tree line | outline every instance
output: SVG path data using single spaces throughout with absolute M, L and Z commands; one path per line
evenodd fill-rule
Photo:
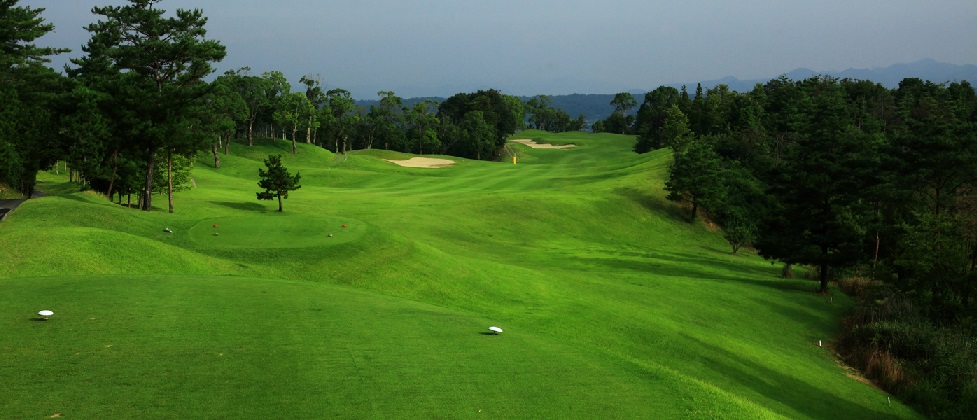
M 0 183 L 31 195 L 37 172 L 63 160 L 70 169 L 70 177 L 118 202 L 135 197 L 139 209 L 152 210 L 154 195 L 166 194 L 170 213 L 174 209 L 173 192 L 185 187 L 193 159 L 202 150 L 213 154 L 215 167 L 219 167 L 221 154 L 230 154 L 231 143 L 254 145 L 256 137 L 289 140 L 294 154 L 300 141 L 345 155 L 348 150 L 378 148 L 420 154 L 444 154 L 482 160 L 497 159 L 503 152 L 506 138 L 526 125 L 528 111 L 537 128 L 553 131 L 581 129 L 584 118 L 571 120 L 565 112 L 553 109 L 542 95 L 528 106 L 517 97 L 490 90 L 456 94 L 439 103 L 432 100 L 407 105 L 393 91 L 379 91 L 376 104 L 361 108 L 345 89 L 326 89 L 317 75 L 305 75 L 294 88 L 280 71 L 271 71 L 256 75 L 247 67 L 227 72 L 207 81 L 226 54 L 223 44 L 206 37 L 206 18 L 200 10 L 177 10 L 171 15 L 159 7 L 162 0 L 129 0 L 127 5 L 92 8 L 99 20 L 87 27 L 90 37 L 80 58 L 72 59 L 63 75 L 47 67 L 48 56 L 67 51 L 37 47 L 32 42 L 54 28 L 40 17 L 43 9 L 17 6 L 18 0 L 0 0 L 0 21 L 13 30 L 0 32 L 0 91 L 6 99 L 0 107 Z
M 893 91 L 869 81 L 815 77 L 797 82 L 780 77 L 747 93 L 731 92 L 723 84 L 691 98 L 672 87 L 662 87 L 646 95 L 635 120 L 637 139 L 634 149 L 639 153 L 669 147 L 674 157 L 666 187 L 673 199 L 690 203 L 689 219 L 694 220 L 702 207 L 725 228 L 742 228 L 750 234 L 729 239 L 735 245 L 752 245 L 770 259 L 818 267 L 821 291 L 825 291 L 831 270 L 867 263 L 877 271 L 887 268 L 895 277 L 929 277 L 935 281 L 907 282 L 939 304 L 955 303 L 970 309 L 977 294 L 977 281 L 944 282 L 928 268 L 907 262 L 920 247 L 914 234 L 949 222 L 962 229 L 977 220 L 971 205 L 977 173 L 977 94 L 968 82 L 941 84 L 906 78 Z M 969 271 L 977 267 L 977 232 L 940 232 L 943 239 L 953 237 L 967 252 L 960 265 Z M 939 246 L 922 246 L 926 249 L 947 250 Z
M 781 77 L 741 94 L 721 85 L 703 92 L 699 87 L 691 97 L 683 90 L 663 86 L 646 94 L 632 125 L 638 154 L 669 147 L 674 158 L 666 185 L 670 199 L 686 203 L 690 221 L 705 213 L 721 227 L 734 252 L 743 246 L 753 246 L 763 257 L 784 263 L 786 273 L 795 263 L 812 267 L 823 293 L 831 280 L 861 279 L 872 287 L 859 319 L 847 323 L 846 354 L 857 367 L 907 374 L 889 387 L 929 414 L 954 416 L 977 406 L 977 351 L 972 346 L 977 337 L 977 130 L 977 95 L 969 82 L 935 83 L 907 77 L 892 90 L 870 81 L 817 77 L 796 81 Z M 887 370 L 879 368 L 879 360 L 890 360 Z M 949 342 L 964 345 L 950 353 Z

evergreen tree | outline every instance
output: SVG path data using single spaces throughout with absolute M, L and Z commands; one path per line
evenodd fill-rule
M 208 85 L 201 80 L 213 71 L 211 65 L 224 57 L 225 49 L 219 42 L 205 39 L 205 18 L 201 10 L 177 10 L 175 16 L 167 17 L 165 11 L 156 7 L 160 0 L 130 0 L 127 6 L 94 7 L 93 12 L 105 18 L 87 27 L 92 37 L 85 49 L 88 56 L 74 62 L 82 66 L 80 76 L 90 76 L 87 81 L 92 88 L 112 87 L 113 106 L 118 110 L 117 123 L 122 126 L 132 149 L 145 159 L 145 183 L 141 198 L 142 209 L 148 211 L 152 209 L 153 175 L 159 150 L 167 150 L 168 156 L 188 150 L 199 150 L 211 145 L 204 135 L 187 136 L 189 127 L 197 127 L 195 113 L 200 111 L 200 101 L 207 93 Z
M 266 191 L 257 192 L 257 198 L 261 200 L 269 200 L 278 199 L 279 212 L 283 212 L 282 203 L 282 198 L 288 198 L 289 191 L 300 189 L 300 172 L 291 177 L 288 171 L 281 163 L 281 155 L 270 155 L 264 162 L 267 170 L 259 168 L 258 173 L 260 179 L 258 183 L 259 187 Z
M 60 110 L 56 110 L 63 92 L 67 90 L 62 77 L 43 64 L 49 62 L 48 57 L 68 50 L 36 46 L 33 42 L 54 29 L 53 25 L 45 23 L 41 15 L 44 9 L 17 6 L 18 0 L 0 0 L 0 98 L 0 156 L 0 184 L 6 184 L 18 190 L 29 198 L 33 191 L 38 170 L 52 165 L 60 156 L 63 147 L 58 141 L 57 129 Z
M 722 200 L 724 194 L 722 172 L 722 163 L 719 157 L 713 150 L 707 139 L 699 139 L 690 140 L 685 148 L 673 149 L 674 160 L 669 171 L 669 179 L 666 183 L 665 190 L 669 191 L 668 199 L 675 201 L 688 200 L 691 206 L 690 222 L 694 222 L 700 207 L 711 208 Z

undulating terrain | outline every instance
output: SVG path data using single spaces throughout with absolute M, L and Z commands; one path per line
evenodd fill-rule
M 632 153 L 633 136 L 523 131 L 513 137 L 577 146 L 569 149 L 537 149 L 512 142 L 518 161 L 485 162 L 446 157 L 456 164 L 438 169 L 400 167 L 388 161 L 412 156 L 379 150 L 357 150 L 345 157 L 305 144 L 292 156 L 290 142 L 268 140 L 251 148 L 235 143 L 218 170 L 205 152 L 194 161 L 195 188 L 176 194 L 176 212 L 132 210 L 75 187 L 64 174 L 42 173 L 39 188 L 49 194 L 18 206 L 0 226 L 0 418 L 356 418 L 806 418 L 916 417 L 914 413 L 882 392 L 853 378 L 837 361 L 829 345 L 851 300 L 840 294 L 816 295 L 814 282 L 778 278 L 780 268 L 746 251 L 734 256 L 720 234 L 701 223 L 687 224 L 685 210 L 664 198 L 663 185 L 672 154 L 665 149 L 643 155 Z M 285 167 L 301 174 L 302 188 L 291 193 L 279 214 L 276 203 L 256 200 L 258 168 L 269 154 L 282 154 Z M 55 311 L 48 321 L 37 320 L 40 309 Z M 487 335 L 489 325 L 503 328 L 503 334 Z M 165 207 L 165 194 L 153 202 Z

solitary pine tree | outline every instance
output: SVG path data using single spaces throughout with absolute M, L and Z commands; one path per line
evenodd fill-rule
M 281 165 L 281 155 L 270 155 L 264 162 L 268 171 L 259 168 L 258 174 L 261 179 L 258 183 L 259 187 L 266 190 L 262 192 L 257 192 L 257 199 L 271 200 L 277 197 L 279 206 L 278 212 L 282 212 L 282 196 L 287 199 L 289 191 L 301 188 L 299 183 L 300 177 L 300 173 L 296 173 L 294 177 L 289 174 L 286 168 Z

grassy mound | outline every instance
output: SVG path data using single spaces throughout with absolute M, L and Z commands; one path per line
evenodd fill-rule
M 377 150 L 352 151 L 346 159 L 305 144 L 282 162 L 292 172 L 301 172 L 303 188 L 292 193 L 281 215 L 273 205 L 254 199 L 261 159 L 292 145 L 272 140 L 250 148 L 236 144 L 217 170 L 204 154 L 195 164 L 196 189 L 177 194 L 176 213 L 131 211 L 84 192 L 68 192 L 63 176 L 44 174 L 44 189 L 61 192 L 25 203 L 0 225 L 0 283 L 0 418 L 65 417 L 419 417 L 570 418 L 727 417 L 736 418 L 915 417 L 914 413 L 882 392 L 848 377 L 827 346 L 851 301 L 817 295 L 811 282 L 778 279 L 778 268 L 748 253 L 733 256 L 719 234 L 685 222 L 680 209 L 664 199 L 662 187 L 670 156 L 667 150 L 635 156 L 630 137 L 579 133 L 553 134 L 530 131 L 516 136 L 578 146 L 572 149 L 535 149 L 513 144 L 519 163 L 465 161 L 440 169 L 403 168 L 383 160 L 410 156 Z M 55 311 L 49 322 L 32 321 L 41 308 Z M 505 329 L 502 335 L 483 335 L 492 324 Z

